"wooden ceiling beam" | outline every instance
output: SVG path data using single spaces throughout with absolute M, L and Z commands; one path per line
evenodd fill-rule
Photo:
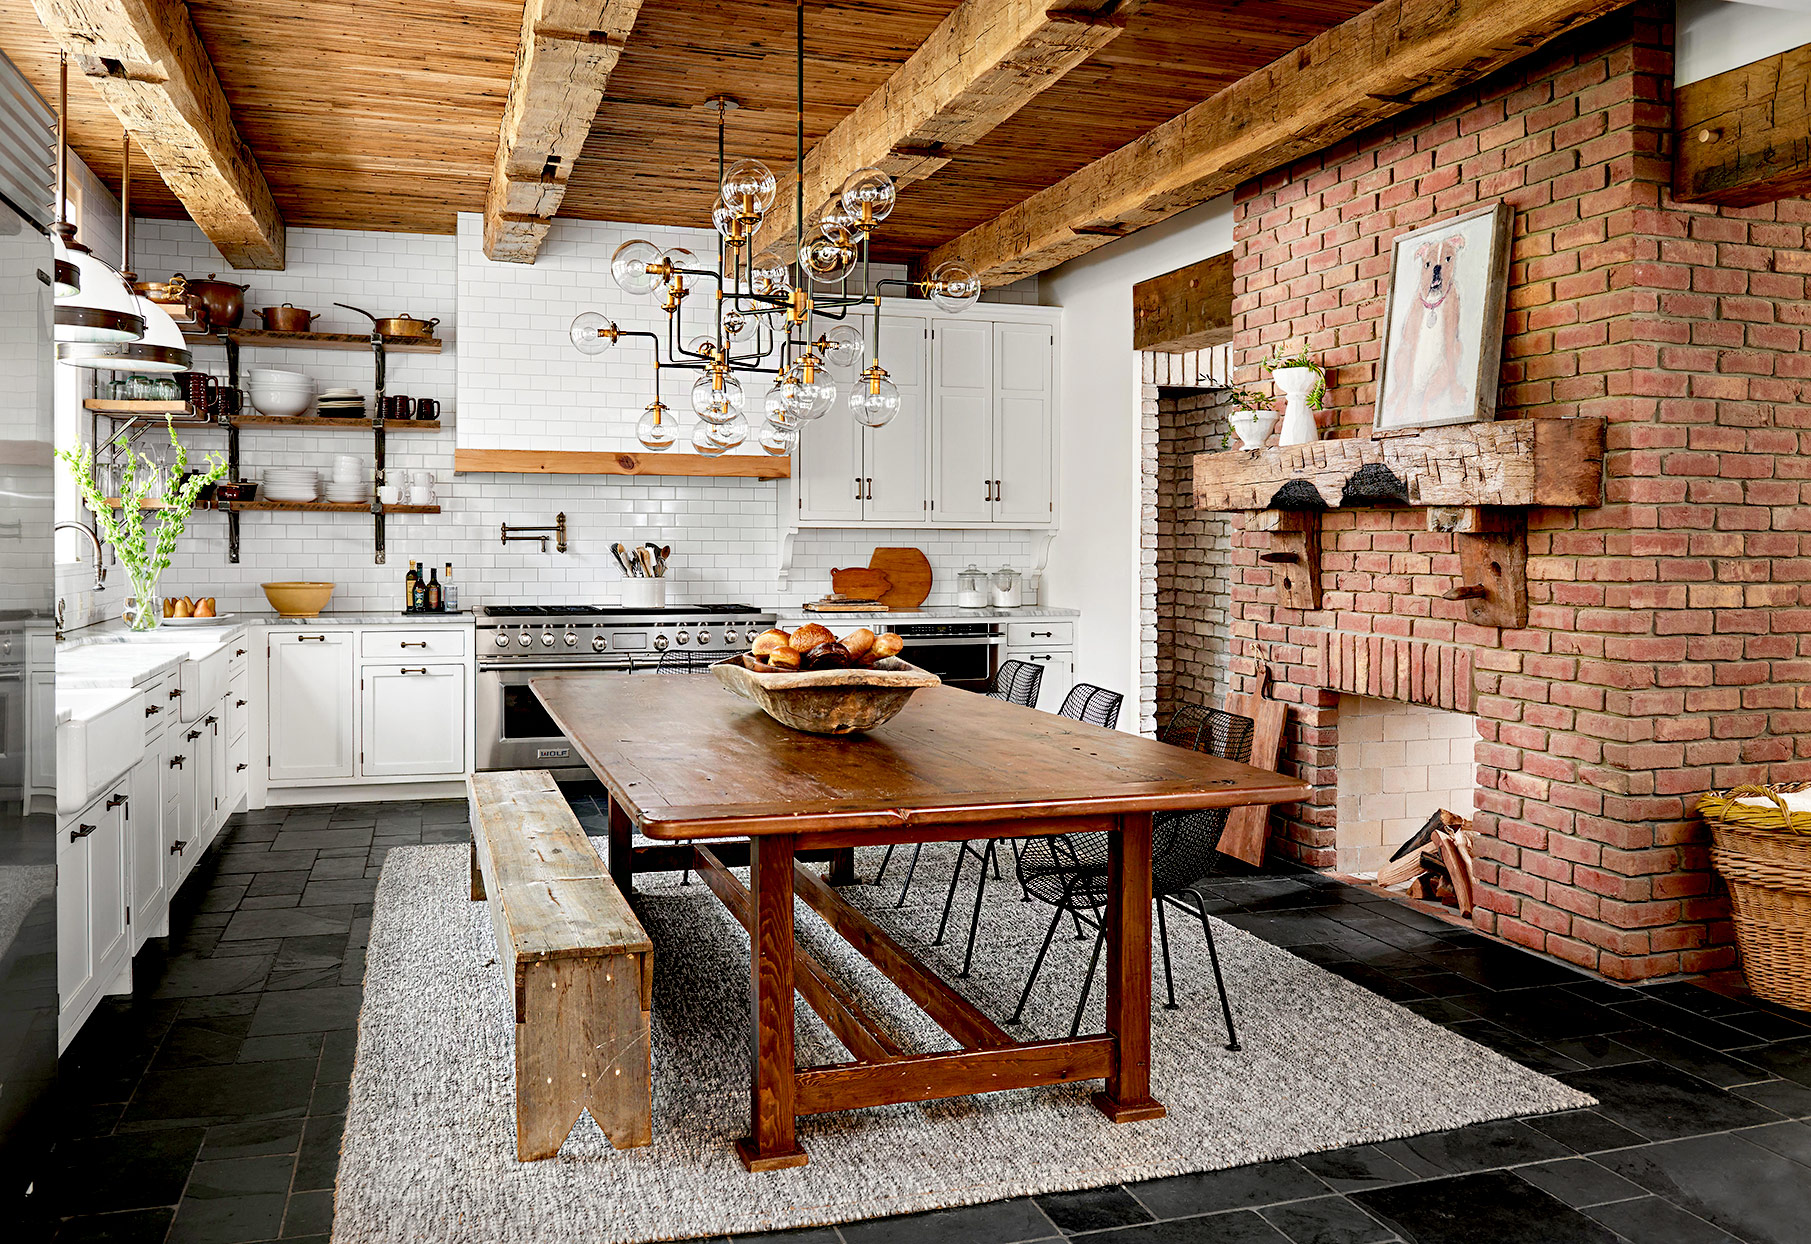
M 285 226 L 274 197 L 251 151 L 240 138 L 220 83 L 182 0 L 32 0 L 41 22 L 118 118 L 196 224 L 234 268 L 281 269 L 285 264 Z
M 492 260 L 532 264 L 565 195 L 572 170 L 590 132 L 607 86 L 641 8 L 641 0 L 527 0 L 511 85 L 500 132 L 485 208 L 483 253 Z
M 926 271 L 951 258 L 966 263 L 989 288 L 1039 273 L 1139 229 L 1233 190 L 1238 184 L 1330 146 L 1381 120 L 1477 80 L 1571 30 L 1622 6 L 1628 0 L 1383 0 L 1110 154 L 937 248 L 921 261 Z
M 868 167 L 881 168 L 900 188 L 934 175 L 960 150 L 985 138 L 1033 99 L 1117 37 L 1140 0 L 964 0 L 884 83 L 854 109 L 805 155 L 803 182 L 807 226 L 813 225 L 849 173 Z M 796 231 L 796 181 L 789 169 L 782 173 L 780 190 L 757 235 L 758 247 L 790 243 Z
M 1811 194 L 1811 48 L 1809 44 L 1675 89 L 1674 106 L 1674 197 L 1681 201 L 1746 207 Z

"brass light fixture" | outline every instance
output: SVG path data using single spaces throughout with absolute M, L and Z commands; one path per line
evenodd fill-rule
M 974 273 L 958 262 L 945 262 L 924 281 L 869 280 L 869 240 L 897 203 L 897 189 L 890 175 L 875 167 L 855 170 L 821 212 L 814 232 L 808 239 L 803 205 L 805 0 L 797 0 L 797 100 L 795 134 L 795 231 L 788 256 L 771 243 L 756 252 L 753 241 L 778 192 L 777 177 L 761 160 L 743 159 L 725 164 L 726 116 L 739 105 L 725 95 L 708 100 L 717 110 L 719 193 L 710 210 L 720 249 L 716 268 L 702 268 L 690 251 L 632 238 L 614 251 L 610 269 L 617 288 L 630 295 L 657 299 L 668 320 L 666 334 L 623 329 L 598 312 L 583 312 L 570 324 L 569 339 L 583 354 L 599 355 L 627 336 L 648 339 L 654 352 L 654 397 L 638 423 L 637 438 L 650 450 L 665 450 L 679 439 L 673 414 L 660 398 L 662 367 L 697 372 L 689 401 L 699 420 L 689 437 L 694 451 L 713 456 L 741 444 L 749 437 L 747 379 L 762 383 L 758 408 L 765 417 L 757 442 L 768 454 L 783 455 L 795 449 L 803 425 L 830 412 L 840 401 L 858 422 L 881 427 L 900 411 L 901 395 L 878 360 L 882 287 L 916 288 L 945 312 L 959 312 L 976 303 L 981 287 Z M 681 344 L 680 317 L 686 300 L 706 281 L 716 288 L 715 332 L 687 347 Z M 859 267 L 867 294 L 840 289 Z M 872 309 L 866 334 L 856 321 Z
M 57 283 L 70 276 L 70 293 L 57 292 L 53 329 L 60 360 L 64 361 L 63 346 L 132 342 L 144 336 L 145 324 L 133 293 L 118 273 L 74 238 L 78 230 L 67 219 L 68 142 L 67 137 L 68 93 L 67 54 L 62 55 L 60 67 L 56 223 L 53 227 L 53 253 L 58 262 Z

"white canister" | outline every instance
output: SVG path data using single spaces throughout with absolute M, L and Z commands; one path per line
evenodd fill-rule
M 651 609 L 663 608 L 666 603 L 666 580 L 661 578 L 626 578 L 622 580 L 621 603 L 624 607 Z
M 990 575 L 992 605 L 996 608 L 1019 608 L 1022 602 L 1021 573 L 1009 566 L 1004 566 Z
M 972 563 L 965 569 L 957 574 L 958 590 L 956 596 L 956 605 L 960 608 L 985 608 L 989 606 L 990 598 L 987 586 L 987 575 Z

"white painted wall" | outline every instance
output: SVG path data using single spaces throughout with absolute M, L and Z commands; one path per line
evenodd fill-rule
M 1063 307 L 1064 353 L 1061 361 L 1060 528 L 1051 547 L 1044 583 L 1044 603 L 1080 609 L 1084 615 L 1075 676 L 1135 697 L 1140 681 L 1140 567 L 1142 510 L 1140 496 L 1141 419 L 1139 357 L 1132 344 L 1132 288 L 1135 283 L 1232 249 L 1232 200 L 1227 195 L 1056 268 L 1043 278 L 1043 302 Z M 1136 730 L 1138 714 L 1125 714 L 1121 727 Z
M 1684 85 L 1811 43 L 1811 0 L 1676 0 L 1675 85 Z

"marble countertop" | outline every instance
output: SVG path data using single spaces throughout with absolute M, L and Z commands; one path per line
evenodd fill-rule
M 190 654 L 189 646 L 151 641 L 113 642 L 98 638 L 87 643 L 63 646 L 57 653 L 56 685 L 60 690 L 117 687 L 136 687 L 175 671 Z
M 797 606 L 781 607 L 775 611 L 778 617 L 791 620 L 802 619 L 822 621 L 829 625 L 828 619 L 845 618 L 865 619 L 884 618 L 908 622 L 931 622 L 977 620 L 1023 620 L 1054 617 L 1071 618 L 1079 616 L 1080 610 L 1067 608 L 1031 606 L 1010 609 L 1000 608 L 963 608 L 951 605 L 926 607 L 914 610 L 855 611 L 826 613 L 809 611 Z
M 448 613 L 404 614 L 399 612 L 377 613 L 335 612 L 330 611 L 313 618 L 281 617 L 274 614 L 252 615 L 250 620 L 262 625 L 303 627 L 348 626 L 407 626 L 411 627 L 472 626 L 475 618 L 470 612 Z

